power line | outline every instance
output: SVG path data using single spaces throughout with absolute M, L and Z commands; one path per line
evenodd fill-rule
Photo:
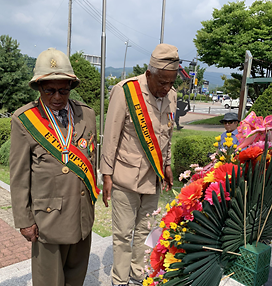
M 144 54 L 150 56 L 151 52 L 147 50 L 140 46 L 129 38 L 124 34 L 108 21 L 106 21 L 106 27 L 108 31 L 109 31 L 119 39 L 123 42 L 129 41 L 133 48 L 139 52 Z M 86 0 L 81 0 L 84 2 L 81 2 L 78 0 L 75 1 L 90 15 L 98 22 L 100 23 L 102 22 L 102 18 L 101 14 L 90 2 Z

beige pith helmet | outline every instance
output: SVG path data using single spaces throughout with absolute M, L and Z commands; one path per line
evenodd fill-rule
M 178 70 L 179 66 L 179 58 L 178 51 L 177 47 L 167 44 L 164 43 L 157 45 L 153 52 L 152 53 L 150 60 L 150 65 L 156 68 L 166 70 Z
M 33 78 L 30 80 L 29 85 L 33 90 L 38 90 L 38 81 L 51 80 L 72 80 L 71 89 L 77 87 L 80 81 L 75 75 L 70 62 L 67 56 L 62 52 L 54 48 L 50 48 L 40 53 L 36 61 Z

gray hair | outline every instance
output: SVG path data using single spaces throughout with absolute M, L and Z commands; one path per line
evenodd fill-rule
M 148 70 L 149 70 L 151 74 L 157 74 L 159 70 L 158 68 L 154 67 L 149 64 L 148 66 Z

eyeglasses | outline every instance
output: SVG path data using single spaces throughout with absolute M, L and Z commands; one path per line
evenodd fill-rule
M 237 121 L 224 121 L 224 124 L 232 124 Z
M 64 88 L 59 89 L 51 88 L 47 89 L 43 89 L 43 86 L 42 89 L 45 94 L 45 95 L 50 96 L 54 95 L 57 92 L 62 95 L 68 95 L 70 91 L 70 89 L 62 89 Z

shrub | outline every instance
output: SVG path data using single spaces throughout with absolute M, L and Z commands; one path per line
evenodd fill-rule
M 270 84 L 268 88 L 258 97 L 251 108 L 248 113 L 249 113 L 252 111 L 254 111 L 255 112 L 257 116 L 263 116 L 264 119 L 267 116 L 272 114 L 272 95 L 271 97 L 272 91 L 272 84 Z
M 210 159 L 207 154 L 211 152 L 213 153 L 217 150 L 212 144 L 216 142 L 214 136 L 209 136 L 193 135 L 191 136 L 183 137 L 177 141 L 174 147 L 173 157 L 175 173 L 177 176 L 182 172 L 189 169 L 189 166 L 194 163 L 196 163 L 203 167 L 212 161 Z
M 0 146 L 6 142 L 10 137 L 11 127 L 11 123 L 10 125 L 11 118 L 0 118 Z
M 10 146 L 11 142 L 10 144 L 10 139 L 8 139 L 0 148 L 0 164 L 4 165 L 5 166 L 9 166 L 9 160 Z

